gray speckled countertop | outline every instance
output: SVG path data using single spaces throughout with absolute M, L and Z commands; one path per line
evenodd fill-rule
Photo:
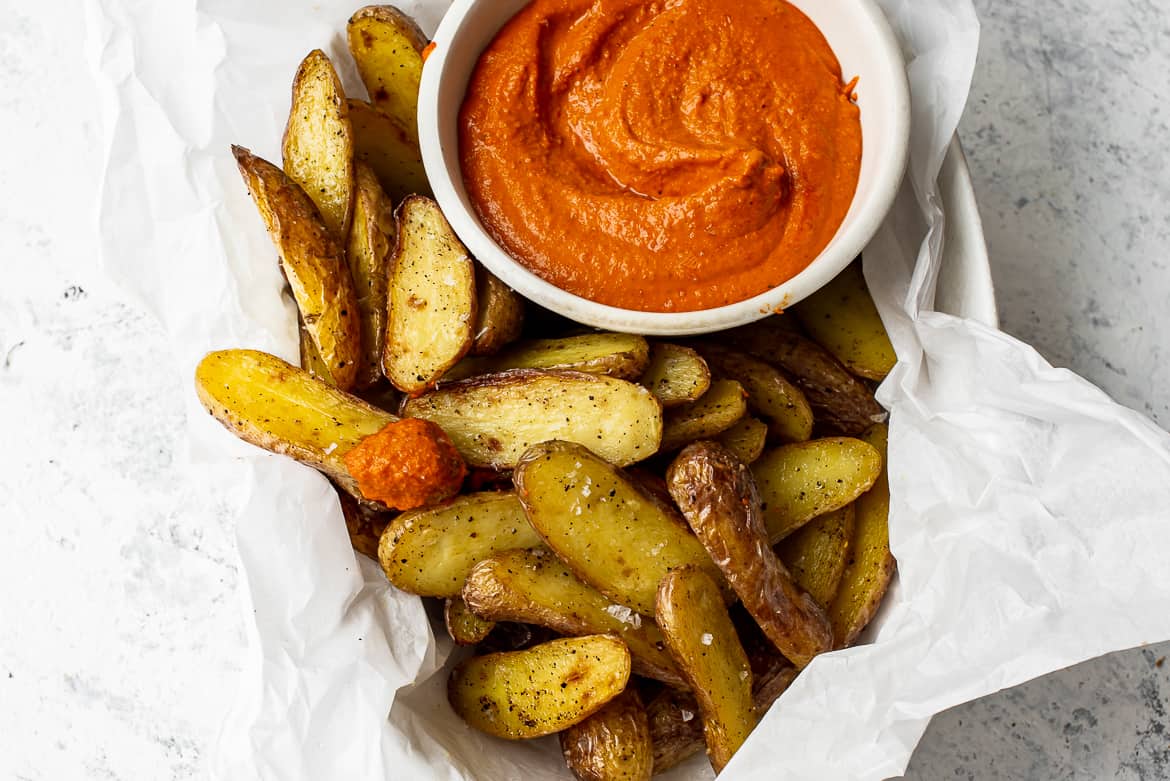
M 71 180 L 94 166 L 94 96 L 75 88 L 83 51 L 72 5 L 0 2 L 0 108 L 7 142 L 0 144 L 0 185 L 9 189 L 0 221 L 0 437 L 0 623 L 0 779 L 190 779 L 199 777 L 242 663 L 243 631 L 235 595 L 240 580 L 229 521 L 216 498 L 189 485 L 183 468 L 181 382 L 158 325 L 99 278 L 82 223 L 91 212 L 94 194 Z M 1014 4 L 977 0 L 984 28 L 981 60 L 963 130 L 990 247 L 1004 327 L 1165 425 L 1170 424 L 1170 365 L 1161 346 L 1170 324 L 1167 311 L 1170 180 L 1165 173 L 1170 61 L 1170 22 L 1156 0 L 1036 0 Z M 911 763 L 907 779 L 1159 779 L 1170 777 L 1166 645 L 1113 654 L 937 716 Z M 51 105 L 64 100 L 73 110 L 64 122 Z

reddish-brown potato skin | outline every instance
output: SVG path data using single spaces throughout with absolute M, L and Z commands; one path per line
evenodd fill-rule
M 579 781 L 650 781 L 654 766 L 654 754 L 646 711 L 636 690 L 628 687 L 625 691 L 592 716 L 560 733 L 560 744 L 567 766 Z
M 724 447 L 715 442 L 705 441 L 690 445 L 682 451 L 668 470 L 667 484 L 673 498 L 691 527 L 745 606 L 774 645 L 799 668 L 803 668 L 815 655 L 832 649 L 833 641 L 831 628 L 823 609 L 795 585 L 786 569 L 772 551 L 760 511 L 760 500 L 750 470 Z

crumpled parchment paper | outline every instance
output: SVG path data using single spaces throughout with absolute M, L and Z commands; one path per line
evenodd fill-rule
M 933 713 L 1096 655 L 1170 637 L 1169 447 L 1166 433 L 1069 372 L 1051 368 L 1029 347 L 983 324 L 933 312 L 945 219 L 935 179 L 965 102 L 977 48 L 978 26 L 969 0 L 880 0 L 905 47 L 915 108 L 910 170 L 895 210 L 865 255 L 865 271 L 902 361 L 879 393 L 891 411 L 891 537 L 900 577 L 865 645 L 817 658 L 777 704 L 724 773 L 734 779 L 877 779 L 901 773 Z M 156 313 L 171 335 L 178 364 L 189 369 L 211 348 L 254 347 L 296 360 L 295 311 L 284 298 L 274 252 L 235 169 L 228 144 L 239 143 L 277 161 L 292 75 L 305 52 L 321 46 L 333 57 L 351 94 L 363 94 L 345 50 L 343 29 L 355 2 L 85 0 L 87 54 L 103 107 L 104 183 L 100 205 L 101 259 L 108 272 Z M 352 553 L 332 488 L 314 471 L 240 443 L 207 417 L 190 393 L 190 452 L 201 479 L 236 509 L 251 649 L 236 706 L 226 721 L 211 770 L 219 779 L 540 779 L 566 776 L 554 740 L 508 745 L 470 730 L 446 707 L 443 664 L 452 650 L 444 635 L 435 636 L 421 601 L 390 589 L 376 564 Z M 442 0 L 399 3 L 432 32 L 447 4 Z M 706 761 L 701 756 L 669 776 L 678 779 L 710 777 Z

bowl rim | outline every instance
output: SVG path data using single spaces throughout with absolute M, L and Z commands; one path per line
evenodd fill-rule
M 681 312 L 652 312 L 620 308 L 596 302 L 557 287 L 534 273 L 504 250 L 485 230 L 476 214 L 464 206 L 454 179 L 463 177 L 460 165 L 448 166 L 441 142 L 438 101 L 453 41 L 476 3 L 490 3 L 494 0 L 454 0 L 440 23 L 422 71 L 418 105 L 419 138 L 423 162 L 435 199 L 455 232 L 475 259 L 516 292 L 539 305 L 578 322 L 598 328 L 654 336 L 682 336 L 702 334 L 745 325 L 784 310 L 822 288 L 854 260 L 874 236 L 891 209 L 904 177 L 908 158 L 911 117 L 909 84 L 900 44 L 876 0 L 847 0 L 857 8 L 851 17 L 857 24 L 871 27 L 881 45 L 879 60 L 885 62 L 879 77 L 888 81 L 892 99 L 885 107 L 894 143 L 881 157 L 868 201 L 850 203 L 854 213 L 844 234 L 841 227 L 820 254 L 796 276 L 752 298 L 710 309 Z M 518 11 L 500 12 L 505 21 Z

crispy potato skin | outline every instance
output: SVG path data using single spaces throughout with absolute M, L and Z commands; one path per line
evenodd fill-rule
M 714 437 L 728 430 L 747 415 L 747 395 L 742 386 L 734 380 L 720 379 L 713 382 L 706 394 L 696 401 L 671 409 L 665 416 L 661 452 L 672 452 L 695 440 Z
M 786 445 L 767 451 L 751 468 L 761 497 L 764 519 L 772 544 L 777 543 L 812 519 L 840 508 L 852 502 L 871 487 L 880 475 L 883 459 L 875 448 L 858 438 L 836 437 Z
M 585 581 L 612 600 L 647 616 L 654 615 L 658 585 L 669 570 L 691 564 L 720 579 L 719 571 L 697 539 L 687 531 L 678 514 L 644 492 L 641 486 L 583 446 L 555 441 L 533 446 L 522 458 L 514 474 L 517 493 L 531 524 L 551 548 L 581 580 Z
M 477 266 L 477 293 L 479 304 L 471 354 L 477 356 L 493 355 L 520 337 L 524 323 L 524 299 L 482 266 Z
M 348 45 L 373 104 L 393 118 L 417 144 L 417 105 L 422 66 L 422 53 L 428 39 L 412 18 L 390 5 L 371 5 L 360 9 L 352 15 L 347 26 Z
M 718 586 L 712 578 L 697 568 L 686 566 L 671 571 L 663 578 L 658 592 L 656 616 L 670 650 L 691 686 L 702 714 L 708 756 L 716 773 L 720 772 L 753 730 L 757 721 L 752 703 L 752 678 L 750 665 L 725 606 Z
M 568 636 L 610 633 L 620 636 L 630 649 L 635 673 L 678 687 L 687 686 L 671 656 L 666 652 L 661 632 L 652 621 L 614 604 L 598 591 L 580 580 L 556 557 L 543 550 L 512 550 L 497 554 L 476 564 L 463 587 L 463 599 L 474 613 L 487 619 L 540 625 Z
M 495 622 L 481 618 L 473 613 L 459 596 L 444 600 L 444 624 L 448 634 L 457 645 L 464 646 L 475 645 L 486 639 L 495 626 Z
M 747 393 L 748 406 L 751 411 L 768 421 L 770 434 L 781 442 L 794 442 L 807 441 L 812 435 L 814 420 L 812 409 L 802 392 L 777 369 L 754 357 L 711 343 L 699 343 L 697 348 L 710 367 L 720 375 L 738 381 Z
M 500 470 L 513 468 L 530 445 L 553 440 L 567 440 L 584 444 L 611 462 L 623 466 L 648 458 L 658 450 L 662 434 L 662 415 L 659 403 L 644 387 L 605 376 L 567 371 L 541 371 L 520 369 L 455 382 L 418 397 L 405 400 L 400 411 L 403 416 L 427 418 L 448 432 L 469 465 Z
M 411 196 L 401 203 L 397 212 L 397 240 L 390 266 L 388 312 L 382 358 L 382 371 L 394 386 L 405 393 L 417 394 L 430 388 L 471 349 L 477 308 L 474 264 L 468 252 L 453 232 L 435 201 L 421 196 Z
M 300 354 L 300 366 L 314 377 L 330 384 L 334 384 L 329 367 L 322 358 L 308 330 L 305 326 L 303 317 L 298 311 L 298 331 Z
M 653 775 L 663 773 L 685 761 L 703 749 L 704 745 L 703 721 L 699 713 L 699 706 L 692 693 L 666 689 L 652 699 L 647 706 L 648 723 L 653 749 Z
M 796 305 L 793 312 L 810 336 L 856 375 L 876 381 L 883 380 L 897 363 L 896 355 L 867 287 L 859 258 L 826 286 Z
M 646 711 L 637 692 L 628 687 L 625 691 L 592 716 L 560 733 L 560 744 L 567 766 L 579 781 L 649 781 L 653 771 L 653 751 Z
M 552 339 L 537 339 L 517 343 L 495 356 L 464 359 L 448 373 L 445 379 L 453 380 L 516 369 L 565 370 L 610 376 L 620 379 L 635 380 L 641 375 L 649 360 L 646 340 L 639 336 L 613 333 L 590 333 L 576 336 Z
M 470 726 L 497 737 L 515 740 L 533 738 L 558 732 L 580 722 L 599 710 L 625 688 L 630 674 L 630 655 L 624 644 L 617 638 L 607 635 L 554 640 L 522 651 L 498 653 L 469 658 L 454 669 L 449 680 L 448 697 L 453 708 Z
M 457 497 L 447 504 L 403 513 L 392 520 L 382 534 L 377 556 L 390 582 L 403 591 L 424 596 L 449 598 L 460 596 L 469 573 L 477 563 L 503 550 L 537 547 L 543 542 L 528 522 L 521 504 L 514 493 L 489 491 Z
M 431 188 L 427 179 L 417 140 L 394 120 L 377 108 L 364 101 L 349 99 L 347 105 L 351 125 L 353 129 L 356 160 L 370 166 L 388 196 L 397 203 L 411 195 L 431 195 Z
M 249 350 L 225 350 L 207 354 L 196 368 L 196 390 L 201 402 L 213 417 L 243 440 L 269 451 L 291 457 L 323 472 L 354 497 L 363 498 L 344 462 L 344 455 L 368 436 L 372 435 L 397 418 L 350 395 L 267 353 Z
M 827 609 L 834 601 L 848 560 L 855 526 L 855 508 L 852 504 L 816 518 L 782 541 L 776 548 L 777 554 L 788 568 L 795 582 L 811 596 L 818 604 Z
M 671 495 L 695 533 L 764 633 L 787 658 L 802 669 L 815 655 L 832 649 L 832 632 L 824 612 L 809 595 L 795 585 L 786 569 L 772 551 L 759 508 L 759 496 L 749 469 L 719 444 L 712 442 L 699 442 L 685 448 L 667 471 L 667 482 Z
M 381 363 L 388 305 L 388 266 L 395 241 L 396 228 L 392 204 L 383 191 L 372 169 L 368 165 L 358 162 L 356 170 L 356 186 L 355 203 L 346 256 L 348 265 L 355 289 L 361 332 L 361 358 L 356 386 L 363 389 L 372 387 L 384 380 Z
M 233 146 L 233 150 L 239 169 L 279 254 L 281 267 L 290 286 L 307 330 L 334 384 L 342 390 L 350 390 L 356 381 L 361 352 L 361 334 L 355 290 L 345 262 L 344 249 L 325 224 L 313 203 L 303 190 L 277 167 L 241 147 Z
M 650 347 L 649 364 L 640 381 L 658 397 L 664 407 L 669 408 L 697 400 L 707 392 L 711 383 L 711 373 L 706 363 L 696 351 L 688 347 L 670 343 L 652 343 Z
M 341 240 L 347 235 L 353 206 L 354 174 L 354 139 L 343 88 L 330 60 L 321 50 L 313 50 L 302 62 L 295 76 L 292 89 L 292 105 L 282 144 L 284 170 L 312 199 L 331 234 Z
M 885 410 L 877 403 L 869 389 L 851 374 L 830 354 L 817 344 L 777 321 L 776 317 L 727 332 L 726 337 L 731 344 L 785 371 L 804 394 L 814 411 L 817 421 L 848 435 L 860 434 L 885 416 Z
M 880 423 L 862 436 L 882 455 L 883 466 L 880 474 L 870 490 L 856 501 L 856 523 L 850 551 L 850 557 L 841 578 L 840 587 L 829 611 L 837 647 L 845 647 L 853 644 L 877 611 L 896 570 L 896 562 L 890 550 L 888 521 L 890 496 L 885 456 L 887 450 L 888 426 Z

